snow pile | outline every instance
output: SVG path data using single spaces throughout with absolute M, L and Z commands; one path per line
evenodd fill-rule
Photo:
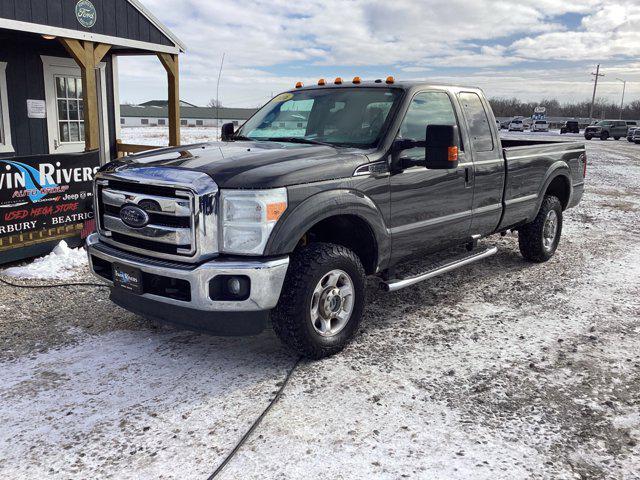
M 53 279 L 68 279 L 77 275 L 81 269 L 88 269 L 88 262 L 87 255 L 83 248 L 71 249 L 65 241 L 61 241 L 49 255 L 36 259 L 32 262 L 21 266 L 8 268 L 0 272 L 2 274 L 13 278 L 46 280 Z

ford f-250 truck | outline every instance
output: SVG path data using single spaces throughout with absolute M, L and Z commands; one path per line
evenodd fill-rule
M 97 232 L 87 240 L 91 271 L 112 284 L 111 299 L 117 304 L 142 316 L 220 334 L 256 334 L 270 321 L 279 338 L 306 357 L 319 358 L 340 351 L 357 330 L 365 308 L 365 276 L 379 275 L 384 291 L 394 291 L 493 255 L 497 248 L 480 249 L 478 239 L 510 230 L 518 230 L 520 251 L 527 260 L 543 263 L 553 255 L 561 238 L 563 212 L 579 203 L 583 192 L 587 161 L 584 143 L 500 140 L 492 110 L 480 89 L 457 86 L 387 81 L 362 82 L 358 79 L 295 88 L 274 98 L 235 132 L 230 124 L 223 126 L 222 141 L 145 152 L 109 163 L 95 176 Z M 396 266 L 403 260 L 421 258 L 457 245 L 469 248 L 460 256 L 448 259 L 416 275 L 398 279 Z

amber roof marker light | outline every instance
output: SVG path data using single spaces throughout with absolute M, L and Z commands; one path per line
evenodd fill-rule
M 395 82 L 395 80 L 393 76 L 388 76 L 386 79 L 386 84 L 394 84 Z
M 337 77 L 334 82 L 336 85 L 340 85 L 344 82 L 342 82 L 342 78 L 341 77 Z
M 303 87 L 303 83 L 302 82 L 298 82 L 295 84 L 295 88 L 301 88 Z
M 325 86 L 326 84 L 326 82 L 324 78 L 322 78 L 318 80 L 318 85 L 321 86 Z
M 361 82 L 361 78 L 359 76 L 355 76 L 352 81 L 353 84 L 360 84 Z

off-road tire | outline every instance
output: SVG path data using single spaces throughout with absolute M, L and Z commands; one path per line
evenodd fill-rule
M 609 137 L 609 133 L 607 132 L 602 132 L 600 135 L 600 140 L 604 141 L 608 139 Z
M 563 220 L 562 213 L 562 205 L 558 198 L 547 194 L 544 198 L 539 211 L 534 221 L 524 226 L 519 229 L 519 248 L 522 255 L 526 260 L 533 262 L 540 263 L 548 261 L 554 254 L 557 249 L 561 237 Z M 558 224 L 555 238 L 552 248 L 548 250 L 544 248 L 544 240 L 543 238 L 545 221 L 550 210 L 555 210 L 557 217 Z
M 278 304 L 271 314 L 271 319 L 274 331 L 283 342 L 305 358 L 318 359 L 330 356 L 342 350 L 358 330 L 365 304 L 365 271 L 359 258 L 354 252 L 344 246 L 327 243 L 314 243 L 293 253 Z M 334 336 L 324 337 L 315 330 L 312 324 L 310 311 L 311 299 L 315 287 L 325 274 L 334 269 L 344 270 L 350 277 L 353 284 L 354 304 L 350 319 L 341 331 Z
M 585 139 L 588 141 L 592 139 L 594 137 L 591 135 L 585 135 Z

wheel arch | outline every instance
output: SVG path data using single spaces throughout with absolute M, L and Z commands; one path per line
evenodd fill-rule
M 301 203 L 281 220 L 272 233 L 265 249 L 265 255 L 277 255 L 290 254 L 300 245 L 307 241 L 309 233 L 315 236 L 321 241 L 341 244 L 353 250 L 360 257 L 366 272 L 370 274 L 386 267 L 390 252 L 390 238 L 388 230 L 384 222 L 382 214 L 371 199 L 360 192 L 349 190 L 333 190 L 319 193 L 308 198 Z

